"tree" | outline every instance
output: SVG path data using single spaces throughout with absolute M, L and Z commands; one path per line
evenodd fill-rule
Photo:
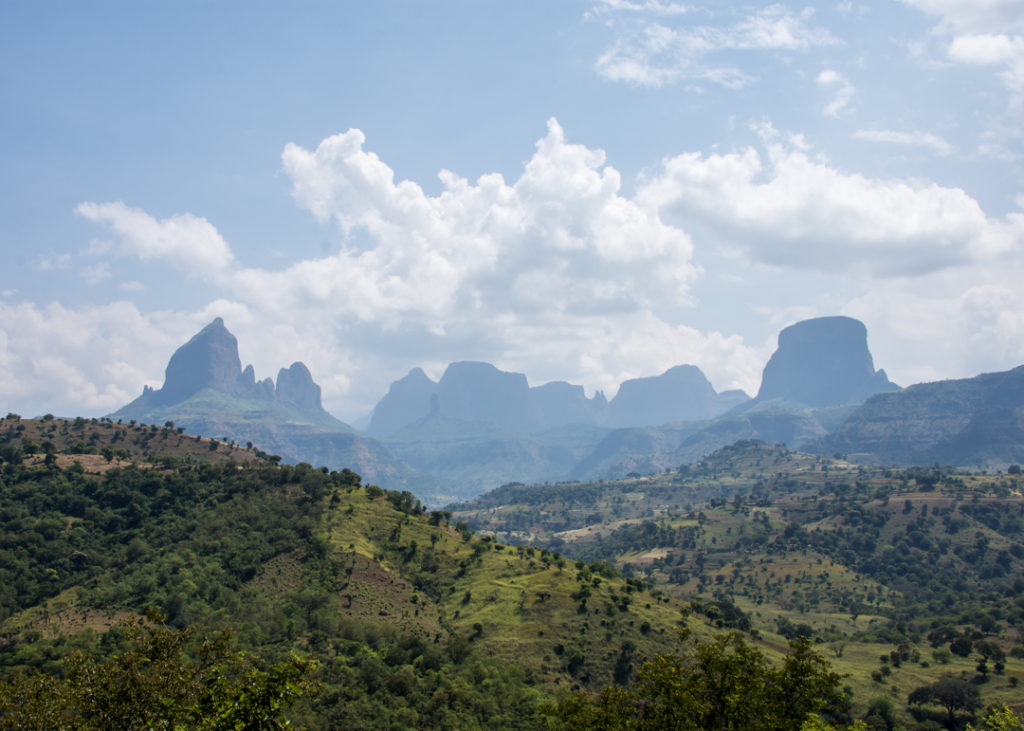
M 568 729 L 614 728 L 651 730 L 671 728 L 686 731 L 725 729 L 745 729 L 751 731 L 779 731 L 797 728 L 812 714 L 839 707 L 839 675 L 831 671 L 827 662 L 813 650 L 806 638 L 793 641 L 789 653 L 780 667 L 773 667 L 757 648 L 747 643 L 738 632 L 730 632 L 707 642 L 694 642 L 684 629 L 680 635 L 686 647 L 685 653 L 660 655 L 641 667 L 633 684 L 629 688 L 612 687 L 604 689 L 598 697 L 591 698 L 581 693 L 564 695 L 549 712 Z
M 967 731 L 982 731 L 982 729 L 989 731 L 1024 731 L 1024 716 L 1023 718 L 1004 704 L 990 710 L 981 721 L 982 725 L 977 728 L 970 724 L 966 726 Z
M 908 695 L 908 703 L 918 705 L 929 703 L 943 706 L 947 712 L 947 728 L 955 729 L 955 711 L 962 710 L 973 712 L 981 707 L 980 693 L 976 687 L 963 679 L 950 676 L 945 676 L 935 683 L 917 688 Z
M 64 659 L 65 679 L 39 673 L 0 684 L 0 728 L 39 729 L 280 729 L 288 726 L 279 716 L 296 698 L 317 693 L 318 685 L 309 678 L 317 663 L 293 655 L 280 664 L 264 669 L 259 662 L 230 648 L 228 633 L 194 642 L 194 629 L 177 630 L 157 625 L 125 622 L 117 628 L 127 639 L 127 649 L 107 660 L 75 650 Z

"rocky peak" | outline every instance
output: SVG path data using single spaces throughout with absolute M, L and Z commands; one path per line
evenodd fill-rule
M 516 429 L 528 428 L 532 421 L 529 412 L 529 386 L 524 374 L 501 371 L 490 363 L 465 361 L 450 364 L 437 385 L 441 414 L 447 417 L 468 421 L 485 421 Z
M 304 411 L 322 411 L 320 387 L 314 382 L 308 368 L 299 361 L 280 371 L 276 385 L 270 377 L 256 382 L 254 367 L 250 364 L 242 371 L 236 337 L 228 331 L 222 319 L 218 316 L 172 355 L 166 369 L 164 385 L 158 391 L 146 386 L 139 399 L 125 407 L 128 411 L 179 404 L 206 388 L 243 398 L 274 402 Z
M 314 381 L 307 367 L 302 362 L 295 362 L 287 369 L 281 369 L 278 374 L 276 385 L 276 400 L 280 403 L 302 410 L 322 410 L 321 399 L 321 389 Z
M 436 399 L 438 384 L 430 379 L 419 367 L 412 369 L 405 377 L 392 383 L 387 394 L 375 407 L 368 429 L 371 434 L 389 434 L 423 417 L 431 412 L 432 399 Z
M 857 403 L 876 393 L 897 390 L 898 386 L 889 381 L 884 371 L 875 369 L 867 343 L 867 330 L 863 323 L 855 319 L 842 316 L 816 318 L 800 322 L 783 329 L 778 336 L 778 347 L 764 369 L 758 400 L 785 399 L 813 407 L 823 407 Z
M 659 376 L 631 379 L 623 382 L 609 405 L 609 414 L 611 425 L 618 427 L 652 426 L 679 421 L 702 420 L 718 416 L 736 403 L 735 397 L 722 399 L 698 367 L 691 365 L 681 365 L 671 368 Z
M 166 369 L 164 385 L 158 393 L 160 403 L 177 403 L 186 399 L 204 388 L 209 388 L 234 393 L 237 387 L 241 373 L 241 365 L 238 354 L 237 340 L 226 328 L 222 319 L 218 317 L 173 353 Z

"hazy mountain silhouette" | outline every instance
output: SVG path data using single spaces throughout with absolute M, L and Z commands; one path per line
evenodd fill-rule
M 168 363 L 162 388 L 145 387 L 142 396 L 109 416 L 158 425 L 171 421 L 188 432 L 252 445 L 291 462 L 302 462 L 339 469 L 349 467 L 369 481 L 394 489 L 431 490 L 434 483 L 429 477 L 417 474 L 378 441 L 360 434 L 322 409 L 321 390 L 301 361 L 279 371 L 276 383 L 269 378 L 256 382 L 253 366 L 241 369 L 237 340 L 219 316 L 173 353 Z
M 782 330 L 779 335 L 777 349 L 764 368 L 761 385 L 756 400 L 782 399 L 817 408 L 858 403 L 877 393 L 898 390 L 898 386 L 890 382 L 883 369 L 876 371 L 868 348 L 866 327 L 859 321 L 849 317 L 835 316 L 817 318 L 799 322 Z
M 897 393 L 880 394 L 868 400 L 850 416 L 842 426 L 821 440 L 817 451 L 844 453 L 857 460 L 877 464 L 947 464 L 972 467 L 997 467 L 1024 462 L 1024 365 L 1009 371 L 985 374 L 970 378 L 914 385 Z

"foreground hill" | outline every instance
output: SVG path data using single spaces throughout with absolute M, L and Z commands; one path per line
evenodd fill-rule
M 185 435 L 170 427 L 155 428 L 96 421 L 22 420 L 12 416 L 0 422 L 0 679 L 29 668 L 59 671 L 59 658 L 74 646 L 107 653 L 118 648 L 117 622 L 157 608 L 171 626 L 195 625 L 213 630 L 230 625 L 241 647 L 273 660 L 295 650 L 320 660 L 324 692 L 297 710 L 299 719 L 315 727 L 378 728 L 390 726 L 537 728 L 539 702 L 566 687 L 601 688 L 673 643 L 682 605 L 635 580 L 624 580 L 606 565 L 573 562 L 550 550 L 508 547 L 472 534 L 442 511 L 427 512 L 411 494 L 364 486 L 355 472 L 274 464 L 259 453 Z M 104 453 L 114 433 L 119 451 L 108 460 Z

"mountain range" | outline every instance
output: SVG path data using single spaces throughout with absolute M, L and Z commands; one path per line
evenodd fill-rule
M 371 414 L 365 433 L 337 420 L 322 408 L 320 389 L 305 364 L 296 361 L 273 379 L 256 380 L 253 366 L 241 367 L 236 339 L 218 317 L 171 356 L 161 389 L 144 388 L 142 396 L 109 416 L 157 424 L 171 421 L 191 432 L 254 445 L 294 463 L 348 467 L 387 489 L 409 490 L 432 505 L 476 496 L 502 484 L 612 478 L 660 471 L 690 463 L 737 440 L 756 439 L 820 453 L 842 452 L 862 461 L 878 464 L 950 463 L 965 466 L 998 466 L 1020 461 L 1024 450 L 1024 370 L 900 389 L 874 366 L 863 323 L 839 316 L 806 320 L 782 329 L 755 398 L 740 391 L 717 392 L 696 365 L 678 365 L 657 376 L 625 380 L 610 401 L 600 392 L 588 398 L 582 386 L 559 381 L 531 387 L 524 374 L 503 371 L 486 362 L 455 362 L 436 383 L 417 367 L 392 385 Z

